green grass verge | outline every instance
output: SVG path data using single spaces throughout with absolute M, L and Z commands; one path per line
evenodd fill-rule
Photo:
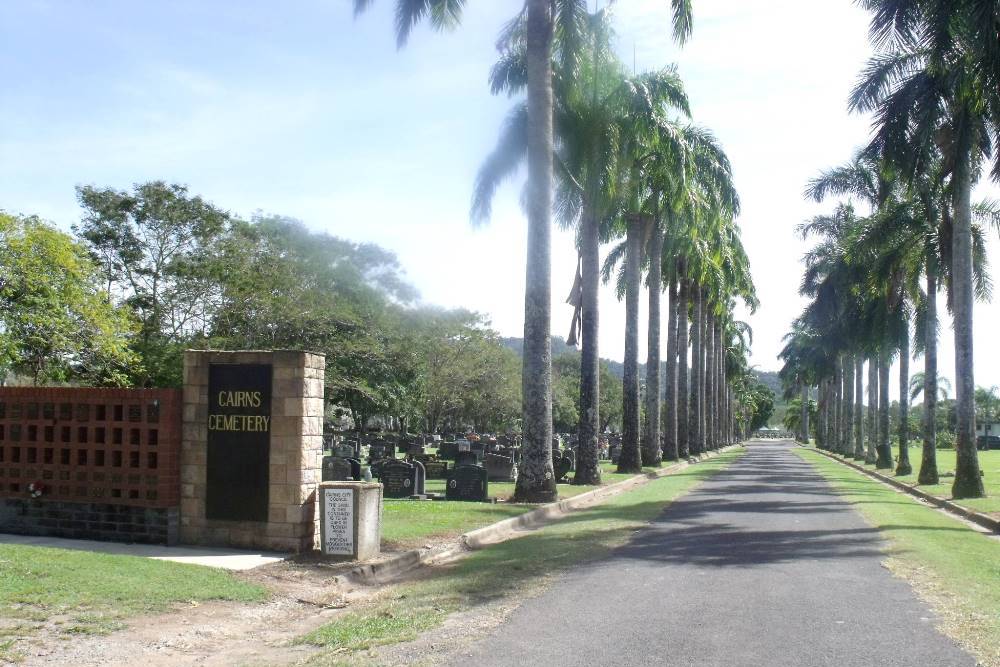
M 541 581 L 580 562 L 604 556 L 613 548 L 624 543 L 636 529 L 646 524 L 658 515 L 667 503 L 691 489 L 696 484 L 725 467 L 743 452 L 737 450 L 651 482 L 615 497 L 600 505 L 574 513 L 558 522 L 520 538 L 496 545 L 475 553 L 418 581 L 395 587 L 379 598 L 302 637 L 299 641 L 326 649 L 311 661 L 316 664 L 348 664 L 365 661 L 364 652 L 374 647 L 413 639 L 421 633 L 441 624 L 447 616 L 463 609 L 516 595 L 528 589 L 537 590 Z
M 499 503 L 495 504 L 443 501 L 418 501 L 386 499 L 384 503 L 382 538 L 384 547 L 401 548 L 410 548 L 422 546 L 429 540 L 455 536 L 534 509 L 534 505 Z M 488 495 L 504 500 L 509 499 L 514 493 L 514 483 L 490 482 Z M 605 486 L 631 478 L 636 475 L 615 473 L 613 464 L 602 463 L 602 481 Z M 598 488 L 594 485 L 558 484 L 559 498 L 564 499 Z M 445 493 L 445 480 L 427 480 L 425 490 L 430 493 Z M 644 472 L 650 472 L 656 468 L 644 468 Z
M 939 449 L 936 453 L 937 464 L 941 483 L 934 485 L 918 485 L 917 480 L 921 459 L 921 446 L 910 446 L 909 457 L 913 471 L 911 475 L 898 476 L 891 470 L 877 471 L 892 476 L 902 482 L 926 492 L 944 499 L 952 500 L 951 491 L 956 463 L 956 454 L 954 450 Z M 953 500 L 959 505 L 984 513 L 1000 513 L 1000 450 L 978 451 L 980 466 L 984 473 L 984 482 L 987 498 Z M 875 470 L 875 465 L 865 465 L 866 469 Z M 894 447 L 893 452 L 895 458 L 899 449 Z
M 4 660 L 4 647 L 10 654 L 15 639 L 28 636 L 43 625 L 50 625 L 67 634 L 103 634 L 119 628 L 123 620 L 134 615 L 164 610 L 172 603 L 209 600 L 260 601 L 268 597 L 265 588 L 241 581 L 223 570 L 138 557 L 22 545 L 0 545 L 0 618 L 12 623 L 0 624 L 0 660 Z
M 889 541 L 889 566 L 892 571 L 912 582 L 917 593 L 931 604 L 941 617 L 945 631 L 962 643 L 986 665 L 1000 667 L 1000 541 L 975 531 L 944 513 L 911 499 L 883 484 L 835 462 L 812 450 L 797 448 L 797 452 L 819 470 L 841 495 L 854 504 L 869 523 L 880 530 Z

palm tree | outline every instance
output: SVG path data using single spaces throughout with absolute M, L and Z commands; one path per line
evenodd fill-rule
M 954 211 L 952 242 L 953 279 L 952 292 L 955 338 L 957 406 L 957 461 L 952 493 L 954 498 L 983 497 L 984 491 L 975 443 L 974 373 L 972 328 L 974 291 L 971 189 L 979 165 L 986 156 L 994 159 L 993 179 L 1000 180 L 1000 56 L 996 35 L 994 3 L 966 0 L 944 3 L 934 0 L 864 0 L 861 5 L 873 11 L 870 34 L 882 51 L 871 59 L 851 98 L 853 110 L 877 113 L 877 128 L 868 151 L 884 156 L 902 168 L 905 178 L 921 172 L 937 150 L 943 151 L 950 171 Z

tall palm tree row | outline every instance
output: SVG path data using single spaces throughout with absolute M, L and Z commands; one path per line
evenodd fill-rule
M 525 204 L 528 219 L 522 383 L 523 403 L 523 456 L 515 492 L 516 500 L 532 502 L 555 500 L 557 495 L 551 457 L 552 427 L 551 368 L 551 225 L 553 204 L 554 132 L 554 113 L 555 108 L 553 56 L 559 52 L 564 81 L 572 80 L 586 42 L 587 4 L 586 0 L 524 0 L 518 13 L 503 33 L 522 45 L 521 50 L 501 54 L 520 59 L 526 97 L 523 113 L 524 155 L 528 164 Z M 397 41 L 404 46 L 415 25 L 427 19 L 435 29 L 449 29 L 459 24 L 465 0 L 395 0 Z M 692 25 L 691 0 L 670 0 L 673 16 L 673 35 L 678 42 L 683 42 L 690 36 Z M 375 0 L 353 0 L 356 14 L 367 10 Z M 596 373 L 592 363 L 585 369 L 591 389 L 597 388 Z M 596 454 L 584 452 L 584 463 L 596 472 Z M 588 261 L 588 268 L 594 275 L 597 267 Z M 596 410 L 590 409 L 587 414 L 592 420 Z

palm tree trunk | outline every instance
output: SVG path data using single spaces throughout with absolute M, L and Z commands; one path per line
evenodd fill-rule
M 955 348 L 957 442 L 956 447 L 956 469 L 951 493 L 955 499 L 983 497 L 985 493 L 979 465 L 975 439 L 975 420 L 973 350 L 973 268 L 971 222 L 971 146 L 960 152 L 953 172 L 954 210 L 952 260 L 953 266 L 953 282 L 952 289 Z
M 908 326 L 904 323 L 900 339 L 899 400 L 899 430 L 898 457 L 896 471 L 896 476 L 908 475 L 912 473 L 912 468 L 909 458 L 908 449 L 909 377 L 909 337 Z
M 889 373 L 891 363 L 889 349 L 882 349 L 879 354 L 879 365 L 878 369 L 879 381 L 879 412 L 878 416 L 879 424 L 878 429 L 879 443 L 877 452 L 876 469 L 889 469 L 893 467 L 890 437 Z
M 701 338 L 703 299 L 701 285 L 692 285 L 694 303 L 691 327 L 692 350 L 691 365 L 691 382 L 689 428 L 689 446 L 691 455 L 696 456 L 702 453 L 701 436 L 701 406 L 702 367 Z
M 713 419 L 714 447 L 719 448 L 725 443 L 722 431 L 722 423 L 721 412 L 724 405 L 724 401 L 722 396 L 725 385 L 723 358 L 722 327 L 722 319 L 716 318 L 714 329 L 715 339 L 714 351 L 715 369 L 715 379 L 714 404 Z
M 622 448 L 617 469 L 619 473 L 641 473 L 642 463 L 639 441 L 639 392 L 638 369 L 638 314 L 640 283 L 641 230 L 639 220 L 631 220 L 628 224 L 626 241 L 627 245 L 625 270 L 626 292 L 626 324 L 623 393 L 623 433 Z
M 550 502 L 558 498 L 552 463 L 552 440 L 551 347 L 550 336 L 551 314 L 551 222 L 553 155 L 553 96 L 551 62 L 553 19 L 550 0 L 528 0 L 526 45 L 528 116 L 528 227 L 522 383 L 523 404 L 522 459 L 514 496 L 516 502 Z
M 918 483 L 925 485 L 939 484 L 939 478 L 936 459 L 936 419 L 937 387 L 937 284 L 936 265 L 933 251 L 928 251 L 926 268 L 927 296 L 924 361 L 923 414 L 923 441 L 921 467 L 918 476 Z
M 862 462 L 865 458 L 864 438 L 863 391 L 864 357 L 858 353 L 855 358 L 855 396 L 854 419 L 854 459 Z
M 816 428 L 817 436 L 817 447 L 826 450 L 826 436 L 827 416 L 826 409 L 827 405 L 826 394 L 826 378 L 819 380 L 817 391 L 818 405 L 817 424 Z
M 678 364 L 677 353 L 678 286 L 675 275 L 669 282 L 668 324 L 668 334 L 666 368 L 666 388 L 664 422 L 664 459 L 673 461 L 678 459 L 678 449 L 677 432 L 678 426 L 677 403 L 678 385 L 677 368 Z
M 841 453 L 846 457 L 852 456 L 853 452 L 854 393 L 854 373 L 855 367 L 853 355 L 845 355 L 842 365 L 844 378 L 843 390 L 844 394 L 843 407 L 843 439 L 841 445 Z
M 831 445 L 831 450 L 837 453 L 843 453 L 842 444 L 843 414 L 843 359 L 841 355 L 837 355 L 835 362 L 835 370 L 833 394 L 833 434 Z
M 800 382 L 800 442 L 807 445 L 809 441 L 809 421 L 808 402 L 809 392 L 808 387 L 805 382 Z
M 871 355 L 868 360 L 868 372 L 867 395 L 868 402 L 867 411 L 867 446 L 864 463 L 873 465 L 877 462 L 878 432 L 876 416 L 879 391 L 878 390 L 878 364 L 876 355 Z
M 663 230 L 658 220 L 654 216 L 648 247 L 649 266 L 648 281 L 648 306 L 646 385 L 646 408 L 642 458 L 644 465 L 660 467 L 662 460 L 660 430 L 660 396 L 661 392 L 660 375 L 660 332 L 661 328 L 660 305 L 662 278 Z
M 706 361 L 705 376 L 705 399 L 704 416 L 705 432 L 704 441 L 706 450 L 711 450 L 715 448 L 714 431 L 714 423 L 715 405 L 714 401 L 715 385 L 715 363 L 714 318 L 707 303 L 705 309 L 705 357 Z
M 580 244 L 581 248 L 581 361 L 580 400 L 577 457 L 573 483 L 588 485 L 600 484 L 601 476 L 599 460 L 600 417 L 599 413 L 600 397 L 599 372 L 599 274 L 600 270 L 599 243 L 599 223 L 595 207 L 587 206 L 583 212 Z
M 688 357 L 688 337 L 689 325 L 688 310 L 690 294 L 690 283 L 685 274 L 686 267 L 682 265 L 679 270 L 680 280 L 677 325 L 678 382 L 677 411 L 678 457 L 686 460 L 690 455 L 690 421 L 691 408 L 689 384 L 690 380 Z

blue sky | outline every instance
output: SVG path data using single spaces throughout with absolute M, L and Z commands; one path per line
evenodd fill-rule
M 395 251 L 426 302 L 481 310 L 505 335 L 520 335 L 523 311 L 525 222 L 518 201 L 521 178 L 501 190 L 490 226 L 473 230 L 467 219 L 474 172 L 492 146 L 510 100 L 490 97 L 486 82 L 498 30 L 520 5 L 519 0 L 470 0 L 462 28 L 446 35 L 419 28 L 406 48 L 396 50 L 390 0 L 376 0 L 373 10 L 355 21 L 348 0 L 127 2 L 118 0 L 11 0 L 0 4 L 0 71 L 4 72 L 0 124 L 0 209 L 41 215 L 66 228 L 79 218 L 73 187 L 79 183 L 125 187 L 151 178 L 180 182 L 220 206 L 243 216 L 258 210 L 297 217 L 313 228 L 356 240 L 373 241 Z M 742 225 L 763 307 L 749 319 L 755 330 L 754 364 L 776 370 L 780 338 L 804 303 L 796 294 L 804 245 L 791 236 L 794 225 L 824 208 L 801 199 L 803 186 L 819 169 L 845 161 L 868 136 L 868 119 L 847 115 L 846 97 L 868 52 L 867 17 L 848 0 L 696 0 L 694 39 L 681 51 L 669 41 L 667 0 L 618 0 L 616 12 L 619 51 L 641 71 L 677 62 L 692 101 L 695 121 L 714 130 L 730 154 L 743 201 Z M 565 335 L 571 313 L 564 303 L 576 261 L 570 234 L 558 232 L 553 239 L 553 333 Z M 977 383 L 1000 383 L 1000 362 L 985 346 L 1000 324 L 995 305 L 977 309 Z M 601 356 L 622 358 L 624 310 L 608 289 L 602 295 Z M 952 377 L 952 352 L 942 348 L 942 373 Z M 942 344 L 952 344 L 947 325 Z

